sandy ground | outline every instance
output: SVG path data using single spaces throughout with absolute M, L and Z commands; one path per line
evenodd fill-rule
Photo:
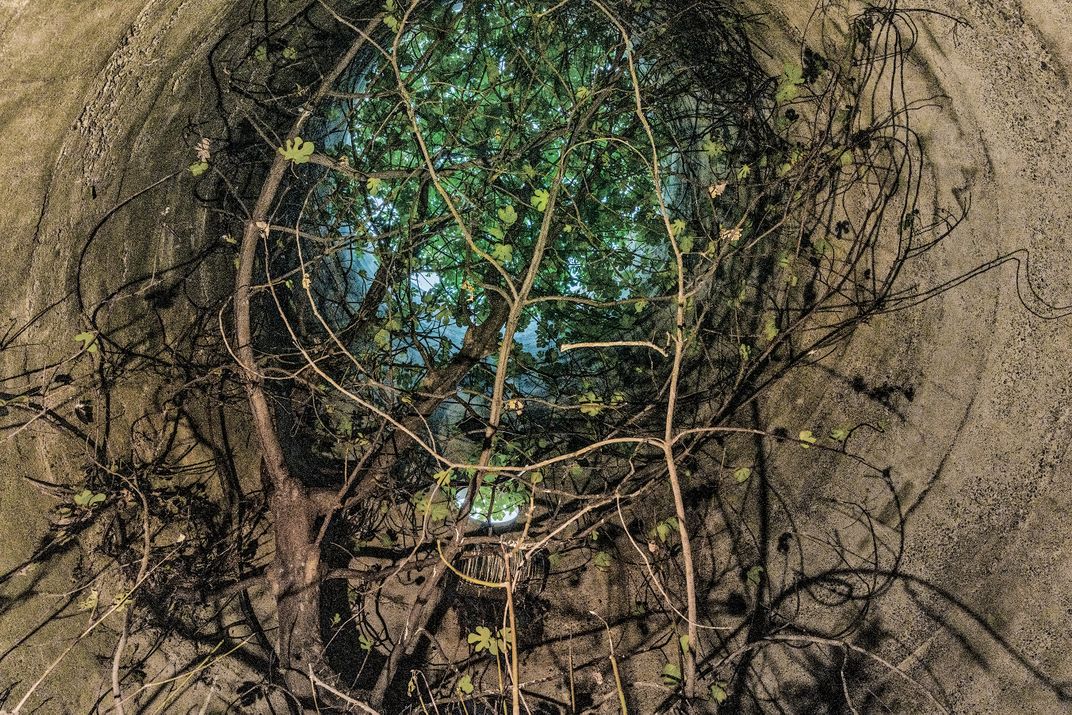
M 902 400 L 880 449 L 910 509 L 906 571 L 935 588 L 905 587 L 884 605 L 880 615 L 902 643 L 895 651 L 902 666 L 928 670 L 948 694 L 957 713 L 1072 713 L 1072 654 L 1072 470 L 1064 463 L 1072 428 L 1072 345 L 1069 320 L 1047 305 L 1072 305 L 1071 192 L 1072 3 L 1067 0 L 963 0 L 947 4 L 926 1 L 928 8 L 962 16 L 971 26 L 957 28 L 945 17 L 920 15 L 914 86 L 947 97 L 923 126 L 940 198 L 951 204 L 953 189 L 971 189 L 971 217 L 930 265 L 935 281 L 1020 248 L 1022 259 L 962 286 L 928 307 L 879 320 L 855 340 L 843 372 L 915 388 L 913 401 Z M 74 220 L 57 212 L 95 213 L 82 185 L 56 168 L 69 165 L 72 154 L 100 145 L 86 156 L 86 172 L 100 177 L 102 194 L 116 196 L 136 172 L 127 164 L 117 175 L 105 160 L 123 143 L 154 147 L 150 132 L 178 112 L 159 76 L 171 76 L 201 44 L 197 29 L 211 27 L 221 3 L 111 0 L 95 3 L 0 0 L 0 133 L 7 147 L 0 155 L 4 188 L 0 222 L 0 295 L 11 316 L 20 320 L 64 288 L 54 267 L 71 260 L 63 241 Z M 14 566 L 40 531 L 41 500 L 17 478 L 29 469 L 55 479 L 71 464 L 35 439 L 0 446 L 0 572 Z M 140 104 L 138 123 L 95 137 L 77 122 L 87 104 L 112 113 Z M 45 612 L 38 607 L 5 608 L 0 618 L 0 653 Z M 35 649 L 0 662 L 3 679 L 40 669 L 47 652 Z M 775 23 L 792 32 L 806 15 L 789 2 L 773 5 Z M 832 390 L 815 411 L 851 410 L 845 390 Z M 41 343 L 67 334 L 61 321 L 40 335 Z M 67 673 L 94 666 L 89 656 L 70 660 Z M 3 357 L 7 370 L 22 357 Z M 42 582 L 58 588 L 62 577 Z M 109 80 L 118 67 L 123 79 Z
M 928 6 L 964 18 L 971 27 L 957 29 L 936 16 L 920 20 L 919 73 L 946 97 L 953 128 L 938 117 L 927 151 L 945 187 L 970 187 L 972 204 L 969 221 L 954 237 L 934 269 L 938 276 L 1020 249 L 1020 260 L 947 294 L 917 325 L 907 315 L 890 325 L 884 339 L 910 345 L 917 363 L 908 377 L 917 389 L 888 458 L 908 488 L 910 509 L 908 571 L 945 589 L 980 618 L 915 590 L 925 609 L 934 609 L 930 625 L 903 624 L 918 649 L 913 655 L 930 667 L 960 712 L 1072 712 L 1072 659 L 1069 646 L 1072 631 L 1072 492 L 1068 487 L 1072 471 L 1065 461 L 1072 424 L 1069 318 L 1053 319 L 1065 312 L 1051 307 L 1072 305 L 1070 168 L 1069 79 L 1072 68 L 1072 4 L 1061 0 L 1007 2 L 984 0 Z M 860 358 L 882 364 L 883 358 L 867 348 Z
M 931 260 L 921 278 L 935 283 L 1015 250 L 1017 259 L 948 293 L 926 307 L 889 316 L 860 332 L 839 370 L 843 376 L 864 375 L 870 383 L 913 387 L 913 400 L 895 400 L 887 435 L 871 444 L 871 457 L 893 468 L 894 480 L 909 511 L 906 573 L 917 580 L 884 600 L 877 617 L 900 645 L 886 651 L 901 666 L 941 685 L 956 713 L 1072 713 L 1072 492 L 1068 487 L 1072 469 L 1064 462 L 1072 430 L 1070 322 L 1061 306 L 1072 306 L 1072 265 L 1068 233 L 1072 223 L 1069 110 L 1072 4 L 1064 0 L 974 0 L 954 3 L 923 3 L 919 7 L 961 17 L 969 26 L 958 26 L 937 14 L 915 14 L 919 40 L 908 79 L 916 96 L 938 96 L 940 111 L 921 110 L 915 127 L 923 133 L 936 201 L 955 207 L 955 193 L 972 199 L 969 219 Z M 772 25 L 791 35 L 805 25 L 809 8 L 770 2 Z M 832 389 L 814 414 L 850 414 L 867 409 L 847 389 Z

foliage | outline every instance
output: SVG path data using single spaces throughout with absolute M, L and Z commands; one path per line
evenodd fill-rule
M 315 146 L 313 142 L 303 140 L 300 136 L 291 139 L 287 139 L 282 147 L 277 148 L 278 153 L 286 159 L 296 164 L 307 163 L 315 150 Z
M 84 489 L 73 496 L 73 501 L 76 505 L 84 507 L 92 507 L 105 501 L 106 495 L 102 493 L 96 493 L 88 489 Z
M 796 366 L 822 359 L 863 320 L 916 298 L 897 281 L 908 260 L 932 245 L 914 209 L 915 162 L 902 105 L 864 117 L 858 110 L 889 76 L 867 74 L 872 62 L 892 55 L 870 39 L 876 27 L 897 34 L 896 18 L 870 14 L 845 48 L 791 60 L 769 77 L 751 57 L 747 21 L 723 3 L 475 1 L 407 4 L 389 0 L 373 9 L 314 4 L 267 32 L 253 24 L 220 45 L 218 74 L 241 101 L 225 137 L 201 137 L 190 172 L 222 193 L 209 202 L 221 223 L 209 255 L 234 258 L 239 278 L 234 294 L 197 309 L 187 356 L 168 343 L 171 377 L 183 387 L 166 412 L 192 422 L 191 395 L 249 422 L 263 454 L 241 461 L 225 424 L 195 430 L 197 446 L 179 445 L 178 428 L 154 441 L 132 431 L 136 456 L 120 461 L 96 444 L 84 479 L 56 515 L 55 550 L 107 518 L 109 557 L 125 569 L 117 584 L 92 590 L 75 606 L 91 611 L 108 602 L 130 622 L 195 640 L 229 608 L 248 627 L 265 664 L 264 691 L 319 704 L 312 672 L 387 711 L 457 702 L 530 682 L 530 663 L 564 662 L 562 633 L 576 634 L 582 672 L 611 666 L 618 692 L 658 712 L 709 698 L 719 704 L 769 689 L 751 657 L 789 632 L 810 632 L 801 602 L 830 604 L 854 631 L 884 584 L 872 573 L 865 591 L 843 598 L 844 579 L 811 590 L 804 549 L 825 549 L 823 538 L 799 539 L 791 501 L 801 472 L 847 458 L 852 430 L 820 417 L 812 431 L 779 428 L 800 419 L 778 390 Z M 896 536 L 869 530 L 872 553 L 824 552 L 818 561 L 883 569 L 900 554 Z M 874 524 L 864 503 L 846 527 L 844 502 L 831 498 L 829 545 Z M 202 450 L 216 485 L 173 481 Z M 621 668 L 661 680 L 665 702 L 621 680 Z M 103 333 L 93 326 L 74 338 L 93 354 Z M 250 600 L 251 584 L 271 584 L 269 606 Z M 140 577 L 128 567 L 144 558 L 154 567 Z M 873 469 L 883 489 L 893 492 L 887 473 Z M 544 673 L 538 687 L 563 697 Z M 286 635 L 269 639 L 262 618 Z
M 478 626 L 475 631 L 468 634 L 467 641 L 473 647 L 476 652 L 486 651 L 493 656 L 505 653 L 512 636 L 509 628 L 501 628 L 493 634 L 490 628 L 483 626 Z
M 682 663 L 667 663 L 661 677 L 687 698 L 700 698 L 696 655 L 706 650 L 697 580 L 719 561 L 691 547 L 708 527 L 689 510 L 713 463 L 749 464 L 730 469 L 743 501 L 771 486 L 761 453 L 780 439 L 808 450 L 822 446 L 812 429 L 789 435 L 746 420 L 745 408 L 796 364 L 846 335 L 857 322 L 882 308 L 891 287 L 870 275 L 886 223 L 856 224 L 842 198 L 857 180 L 904 189 L 882 166 L 897 165 L 902 147 L 883 133 L 898 121 L 896 112 L 865 126 L 849 106 L 860 87 L 826 60 L 788 61 L 769 79 L 743 55 L 707 53 L 686 19 L 703 20 L 728 44 L 738 30 L 691 5 L 672 18 L 661 4 L 629 4 L 612 12 L 598 3 L 481 0 L 462 4 L 383 4 L 382 22 L 324 97 L 301 138 L 277 150 L 296 170 L 286 176 L 276 209 L 290 218 L 294 231 L 268 231 L 265 275 L 304 275 L 303 291 L 276 292 L 277 320 L 290 340 L 261 364 L 304 375 L 293 387 L 306 407 L 299 423 L 332 458 L 366 465 L 351 484 L 372 500 L 343 517 L 361 548 L 427 549 L 434 539 L 438 559 L 479 570 L 473 583 L 498 584 L 508 562 L 515 578 L 537 558 L 525 545 L 545 538 L 551 570 L 586 569 L 636 579 L 627 544 L 605 523 L 619 521 L 631 540 L 648 542 L 640 581 L 668 582 L 684 602 L 659 605 L 667 586 L 654 586 L 642 612 L 685 618 L 688 634 L 678 636 Z M 477 653 L 506 651 L 506 631 L 475 624 L 464 637 Z M 759 594 L 774 586 L 765 561 L 740 566 L 743 582 Z M 503 530 L 526 535 L 521 542 L 500 540 L 504 562 L 470 547 Z M 431 611 L 414 605 L 403 626 L 410 633 L 427 623 Z M 397 664 L 396 648 L 372 695 L 381 697 Z M 444 599 L 444 585 L 433 575 L 420 598 Z M 705 684 L 716 703 L 729 698 L 728 681 Z M 442 679 L 450 692 L 469 694 L 474 680 Z M 376 600 L 358 600 L 354 618 L 366 618 Z M 836 427 L 829 439 L 843 446 L 849 432 Z M 904 235 L 892 263 L 907 257 Z
M 74 340 L 83 344 L 83 350 L 89 353 L 96 353 L 98 349 L 97 342 L 97 335 L 92 332 L 83 332 L 75 335 Z

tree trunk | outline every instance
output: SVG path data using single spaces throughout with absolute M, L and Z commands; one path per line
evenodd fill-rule
M 320 625 L 320 607 L 319 550 L 315 542 L 315 526 L 316 510 L 305 489 L 292 480 L 285 488 L 279 489 L 272 495 L 271 504 L 275 533 L 275 555 L 272 571 L 272 585 L 277 604 L 278 624 L 278 653 L 288 688 L 299 697 L 310 692 L 310 668 L 322 678 L 323 646 Z

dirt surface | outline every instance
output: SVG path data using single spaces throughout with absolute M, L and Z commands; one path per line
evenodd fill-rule
M 885 646 L 888 658 L 948 693 L 954 711 L 968 713 L 1072 713 L 1072 470 L 1064 462 L 1072 432 L 1072 345 L 1069 319 L 1052 307 L 1072 304 L 1071 197 L 1072 2 L 1065 0 L 961 0 L 925 7 L 964 18 L 968 27 L 936 14 L 917 14 L 918 39 L 911 88 L 921 96 L 941 95 L 934 108 L 919 110 L 936 200 L 949 206 L 970 195 L 970 217 L 929 264 L 921 280 L 940 282 L 1014 250 L 1018 259 L 949 292 L 926 307 L 887 316 L 858 334 L 838 372 L 842 381 L 819 404 L 800 407 L 816 415 L 886 412 L 887 433 L 869 444 L 874 455 L 890 466 L 909 513 L 906 573 L 913 577 L 881 604 L 880 617 L 895 644 Z M 189 162 L 181 139 L 184 122 L 197 107 L 195 88 L 211 36 L 227 3 L 221 0 L 69 1 L 0 0 L 0 134 L 3 138 L 0 227 L 0 300 L 17 324 L 70 293 L 75 240 L 115 202 Z M 30 430 L 0 445 L 0 573 L 19 566 L 38 540 L 49 501 L 20 480 L 25 474 L 60 483 L 79 466 L 70 448 Z M 6 588 L 7 599 L 36 589 L 40 597 L 0 605 L 0 683 L 31 681 L 59 651 L 71 626 L 49 627 L 9 654 L 21 637 L 62 602 L 54 594 L 67 586 L 62 567 L 50 574 L 29 570 Z M 151 207 L 114 228 L 96 260 L 113 273 L 138 270 L 179 251 Z M 89 649 L 72 653 L 43 691 L 54 697 L 45 712 L 86 712 L 98 693 L 83 692 L 71 675 L 100 667 Z M 64 306 L 41 321 L 27 341 L 42 355 L 69 352 L 78 314 Z M 804 7 L 776 2 L 768 6 L 773 30 L 793 36 L 808 21 Z M 871 385 L 896 385 L 913 391 L 879 407 L 849 387 L 857 374 Z M 0 355 L 5 374 L 31 360 L 28 351 Z M 926 706 L 906 695 L 904 712 L 928 711 Z M 153 200 L 157 211 L 175 201 L 167 193 Z M 197 216 L 184 216 L 172 226 L 196 223 Z
M 912 658 L 927 666 L 959 712 L 1072 712 L 1072 657 L 1068 654 L 1072 623 L 1072 492 L 1067 488 L 1072 471 L 1065 462 L 1072 426 L 1069 320 L 1058 307 L 1072 304 L 1072 269 L 1068 230 L 1072 223 L 1069 111 L 1072 3 L 1047 2 L 965 2 L 930 7 L 963 17 L 971 26 L 959 28 L 938 16 L 920 17 L 918 58 L 921 80 L 946 97 L 947 117 L 936 116 L 927 146 L 941 189 L 970 188 L 971 210 L 967 224 L 956 232 L 934 268 L 936 278 L 1018 250 L 1017 260 L 944 296 L 935 307 L 876 326 L 877 343 L 894 355 L 909 344 L 919 364 L 907 378 L 917 388 L 885 457 L 899 475 L 910 510 L 906 571 L 946 591 L 960 606 L 920 587 L 908 587 L 908 596 L 932 616 L 898 623 L 896 610 L 888 627 L 907 636 Z M 882 366 L 885 355 L 858 341 L 859 360 Z
M 948 206 L 970 198 L 970 215 L 919 277 L 922 284 L 935 284 L 1003 255 L 1015 259 L 949 292 L 925 307 L 888 316 L 860 332 L 838 370 L 844 381 L 862 375 L 868 384 L 911 387 L 911 401 L 901 395 L 880 410 L 851 389 L 833 389 L 814 414 L 888 414 L 887 434 L 871 443 L 871 458 L 891 468 L 909 515 L 905 572 L 910 578 L 883 602 L 877 615 L 894 646 L 886 645 L 888 658 L 949 694 L 953 711 L 969 713 L 1072 713 L 1072 543 L 1070 467 L 1064 462 L 1072 429 L 1072 344 L 1065 307 L 1072 303 L 1069 227 L 1072 223 L 1069 110 L 1072 2 L 982 1 L 922 4 L 925 9 L 961 18 L 966 26 L 936 14 L 916 13 L 917 44 L 908 77 L 914 97 L 935 97 L 934 108 L 919 111 L 915 125 L 925 142 L 934 202 Z M 771 26 L 795 38 L 808 21 L 808 9 L 770 2 Z M 930 711 L 925 700 L 907 711 Z
M 135 208 L 114 210 L 121 201 L 171 174 L 181 174 L 191 159 L 182 133 L 204 99 L 197 90 L 206 68 L 205 57 L 230 4 L 221 0 L 123 0 L 97 3 L 1 0 L 0 11 L 0 133 L 4 138 L 0 203 L 0 301 L 5 307 L 0 334 L 13 340 L 0 354 L 0 372 L 6 376 L 49 363 L 57 367 L 17 378 L 0 389 L 14 391 L 49 382 L 58 372 L 85 373 L 87 361 L 67 362 L 80 346 L 72 337 L 86 328 L 76 304 L 79 289 L 92 302 L 155 266 L 168 266 L 188 250 L 201 214 L 171 208 L 189 206 L 190 182 L 165 182 L 145 195 Z M 73 600 L 72 558 L 60 558 L 47 567 L 26 564 L 45 534 L 48 510 L 58 502 L 28 485 L 23 476 L 66 485 L 79 477 L 86 461 L 85 441 L 101 437 L 100 421 L 85 425 L 72 417 L 81 394 L 59 390 L 47 405 L 83 430 L 86 440 L 60 439 L 44 418 L 0 442 L 0 574 L 15 574 L 0 590 L 0 689 L 15 685 L 11 707 L 89 622 L 84 616 L 41 625 Z M 31 701 L 43 714 L 91 712 L 102 691 L 115 634 L 91 639 L 65 656 Z M 129 387 L 117 410 L 132 419 L 153 405 L 158 387 L 146 382 Z M 138 294 L 117 298 L 101 317 L 116 328 L 145 304 Z M 111 216 L 86 253 L 91 270 L 78 272 L 79 255 L 96 223 Z M 29 329 L 17 336 L 7 330 L 30 323 Z

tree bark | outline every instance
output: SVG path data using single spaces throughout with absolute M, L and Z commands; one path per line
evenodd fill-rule
M 320 605 L 319 550 L 315 542 L 315 506 L 304 488 L 292 481 L 286 488 L 276 490 L 271 499 L 271 508 L 274 525 L 276 554 L 271 573 L 271 583 L 278 610 L 278 642 L 280 662 L 289 689 L 299 696 L 310 689 L 309 670 L 320 673 L 324 651 L 320 626 Z
M 317 513 L 316 505 L 307 488 L 289 470 L 266 394 L 263 375 L 258 371 L 251 326 L 251 299 L 257 248 L 289 162 L 278 152 L 270 166 L 253 209 L 244 227 L 237 269 L 234 299 L 235 354 L 242 369 L 254 427 L 262 453 L 262 463 L 273 492 L 271 507 L 276 539 L 274 562 L 272 566 L 279 624 L 278 657 L 288 676 L 288 686 L 297 686 L 295 694 L 309 692 L 313 685 L 308 679 L 308 667 L 318 670 L 324 658 L 319 619 L 319 556 L 313 528 Z M 364 36 L 356 39 L 323 80 L 316 92 L 302 109 L 286 137 L 288 141 L 296 138 L 319 104 L 350 65 L 365 42 Z

